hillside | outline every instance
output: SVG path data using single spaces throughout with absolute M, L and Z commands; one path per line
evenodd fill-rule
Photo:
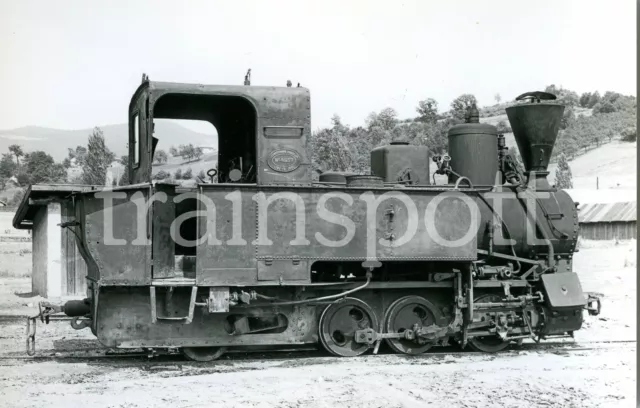
M 64 130 L 32 126 L 8 130 L 0 130 L 0 153 L 8 152 L 8 146 L 15 144 L 20 144 L 25 152 L 40 150 L 47 152 L 58 162 L 67 157 L 69 148 L 74 148 L 79 145 L 86 146 L 88 138 L 93 129 Z M 155 126 L 155 137 L 160 139 L 159 148 L 166 149 L 170 146 L 191 143 L 197 146 L 208 146 L 217 147 L 217 136 L 193 131 L 172 121 L 158 120 Z M 127 154 L 128 124 L 115 124 L 100 126 L 104 134 L 107 147 L 113 151 L 117 157 Z
M 603 193 L 604 189 L 608 195 L 613 190 L 632 191 L 634 201 L 637 184 L 637 171 L 636 167 L 637 149 L 637 142 L 630 143 L 614 140 L 613 142 L 605 144 L 582 155 L 569 162 L 573 178 L 573 185 L 575 189 L 589 189 Z M 556 164 L 552 163 L 549 167 L 549 180 L 552 184 L 555 177 Z M 596 181 L 600 189 L 596 190 Z

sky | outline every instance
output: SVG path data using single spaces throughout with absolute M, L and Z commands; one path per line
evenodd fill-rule
M 252 69 L 252 85 L 285 85 L 288 79 L 311 89 L 312 129 L 328 125 L 336 112 L 346 125 L 362 125 L 368 113 L 392 106 L 403 117 L 414 117 L 418 101 L 431 97 L 437 100 L 441 111 L 447 111 L 452 100 L 463 93 L 473 93 L 481 105 L 493 104 L 496 92 L 506 99 L 553 84 L 581 92 L 599 90 L 636 95 L 636 1 L 545 0 L 527 1 L 499 0 L 418 0 L 414 1 L 342 0 L 303 1 L 297 0 L 157 1 L 113 0 L 106 2 L 68 1 L 0 0 L 0 130 L 30 125 L 67 129 L 77 129 L 126 122 L 129 99 L 139 84 L 144 71 L 152 80 L 212 84 L 242 84 L 248 67 Z

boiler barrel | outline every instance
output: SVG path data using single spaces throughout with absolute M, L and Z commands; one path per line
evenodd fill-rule
M 493 126 L 487 124 L 475 123 L 467 123 L 454 126 L 449 131 L 448 136 L 450 163 L 452 169 L 461 176 L 467 177 L 475 185 L 495 185 L 498 166 L 497 129 Z M 455 183 L 457 176 L 451 175 L 449 179 L 449 183 Z

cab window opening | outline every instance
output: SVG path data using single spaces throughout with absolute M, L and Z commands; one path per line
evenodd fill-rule
M 134 156 L 133 165 L 134 167 L 138 167 L 140 163 L 140 129 L 139 112 L 135 112 L 133 118 L 133 158 Z
M 206 183 L 211 182 L 210 175 L 215 173 L 214 182 L 221 183 L 239 183 L 252 184 L 257 182 L 256 137 L 257 114 L 253 104 L 243 97 L 231 95 L 212 95 L 168 93 L 159 97 L 152 107 L 154 123 L 160 124 L 162 119 L 169 119 L 190 122 L 202 122 L 212 125 L 217 134 L 216 167 L 208 174 L 211 169 L 205 170 L 205 180 L 197 180 Z M 173 140 L 170 136 L 164 137 L 169 140 L 163 141 L 158 131 L 158 149 L 164 150 L 175 144 L 180 146 L 181 140 Z M 201 143 L 201 147 L 215 146 L 215 138 L 212 138 L 210 143 L 206 142 Z M 204 154 L 208 152 L 195 152 Z M 199 172 L 194 172 L 194 177 Z
M 210 122 L 197 120 L 173 119 L 162 119 L 154 118 L 153 124 L 151 162 L 152 160 L 152 179 L 156 181 L 163 181 L 187 187 L 194 187 L 199 183 L 211 183 L 211 178 L 206 174 L 212 169 L 216 169 L 218 156 L 217 147 L 217 130 Z M 213 182 L 217 181 L 214 176 Z

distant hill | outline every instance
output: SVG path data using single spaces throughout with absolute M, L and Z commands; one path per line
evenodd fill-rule
M 0 130 L 0 153 L 8 153 L 8 146 L 15 144 L 20 144 L 25 152 L 40 150 L 47 152 L 57 161 L 62 161 L 68 154 L 68 148 L 74 148 L 79 145 L 86 146 L 89 137 L 93 129 L 65 130 L 31 126 L 8 130 Z M 213 134 L 200 133 L 186 128 L 176 123 L 165 121 L 157 121 L 154 136 L 160 139 L 158 148 L 167 150 L 172 145 L 187 144 L 191 143 L 197 146 L 208 146 L 217 147 L 217 137 Z M 104 134 L 107 147 L 113 151 L 117 157 L 127 154 L 128 124 L 115 124 L 100 126 Z
M 634 198 L 637 187 L 637 142 L 623 142 L 615 139 L 612 143 L 604 144 L 568 162 L 572 172 L 573 185 L 575 189 L 593 190 L 596 195 L 605 195 L 610 194 L 611 190 L 626 190 L 631 191 Z M 551 163 L 548 168 L 549 172 L 548 180 L 553 184 L 555 179 L 556 163 Z

